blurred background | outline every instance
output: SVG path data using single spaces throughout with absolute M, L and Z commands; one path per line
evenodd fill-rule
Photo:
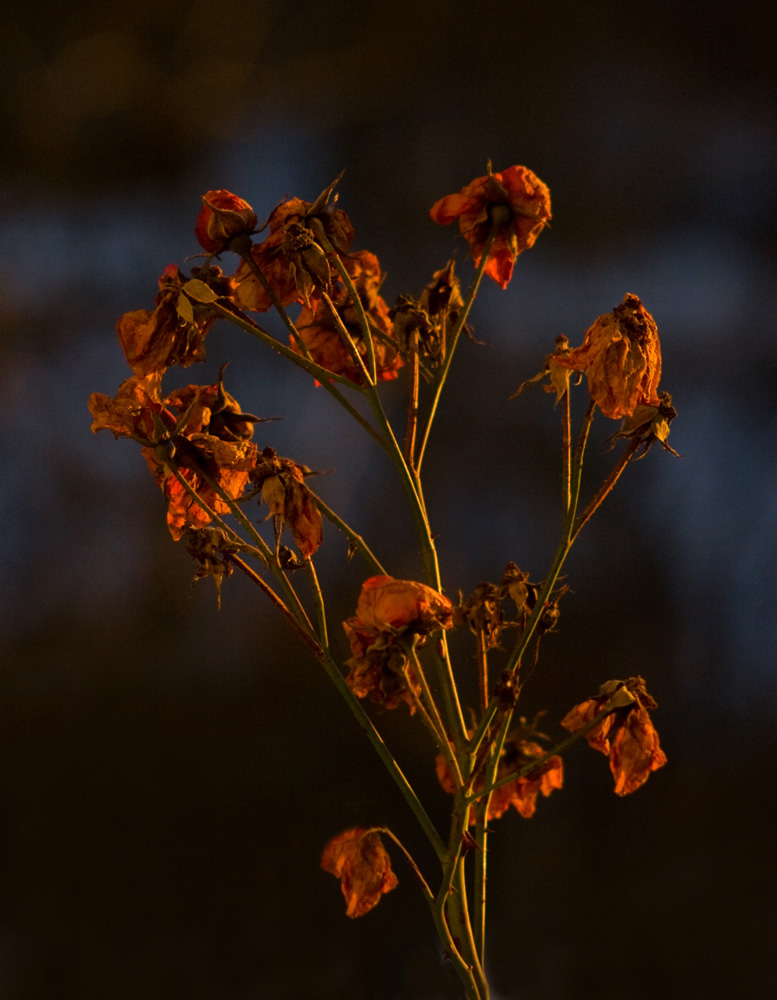
M 199 251 L 192 232 L 202 192 L 223 186 L 249 200 L 261 218 L 288 195 L 311 200 L 344 168 L 340 199 L 357 228 L 356 246 L 380 255 L 387 299 L 420 289 L 455 250 L 464 280 L 472 273 L 458 229 L 434 226 L 429 206 L 493 167 L 527 164 L 551 187 L 554 225 L 520 261 L 506 293 L 487 282 L 472 317 L 480 346 L 463 342 L 427 465 L 428 495 L 449 594 L 498 578 L 509 559 L 541 580 L 557 543 L 559 482 L 557 416 L 541 391 L 508 400 L 564 332 L 575 345 L 593 320 L 635 291 L 656 318 L 664 347 L 664 382 L 679 412 L 670 439 L 681 459 L 655 448 L 625 476 L 569 557 L 559 633 L 546 638 L 522 711 L 548 710 L 546 732 L 559 739 L 558 718 L 610 678 L 642 674 L 660 706 L 654 718 L 670 763 L 629 799 L 616 799 L 605 759 L 579 745 L 566 756 L 566 785 L 525 821 L 514 812 L 494 825 L 489 964 L 496 1000 L 716 1000 L 767 995 L 775 936 L 777 459 L 775 299 L 777 133 L 774 5 L 730 2 L 469 3 L 459 0 L 357 4 L 246 0 L 52 4 L 31 0 L 7 10 L 0 25 L 2 264 L 0 360 L 2 623 L 0 691 L 0 996 L 9 1000 L 299 1000 L 450 1000 L 461 996 L 409 871 L 396 860 L 401 886 L 362 921 L 347 921 L 337 883 L 317 867 L 323 843 L 346 826 L 388 823 L 431 873 L 434 862 L 403 803 L 323 674 L 242 578 L 227 583 L 220 613 L 209 580 L 191 588 L 192 561 L 165 531 L 162 501 L 133 443 L 91 433 L 86 401 L 94 389 L 113 395 L 127 372 L 113 326 L 121 312 L 151 306 L 162 269 Z M 249 412 L 286 419 L 257 428 L 259 443 L 329 474 L 317 481 L 322 495 L 369 538 L 397 577 L 420 574 L 391 470 L 319 389 L 236 330 L 215 326 L 202 368 L 170 372 L 169 385 L 211 381 L 228 359 L 227 386 Z M 436 785 L 427 738 L 401 711 L 376 717 L 441 824 L 448 804 Z M 364 573 L 329 529 L 319 560 L 334 623 L 351 614 Z M 616 427 L 600 417 L 591 440 L 590 491 L 612 462 L 604 440 Z M 402 412 L 402 389 L 386 385 L 387 404 Z

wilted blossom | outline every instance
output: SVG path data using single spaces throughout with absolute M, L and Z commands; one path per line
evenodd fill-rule
M 628 293 L 621 304 L 612 311 L 599 317 L 586 333 L 583 345 L 569 351 L 557 351 L 553 356 L 554 363 L 562 368 L 587 373 L 590 396 L 605 416 L 615 419 L 631 416 L 639 404 L 658 405 L 657 391 L 661 373 L 661 349 L 655 321 L 636 295 Z
M 351 918 L 363 916 L 377 905 L 382 895 L 397 887 L 398 881 L 392 869 L 390 858 L 377 831 L 360 828 L 351 828 L 331 839 L 322 853 L 321 868 L 340 879 L 341 889 L 347 905 L 346 915 Z
M 664 449 L 678 457 L 681 457 L 667 442 L 672 420 L 678 415 L 672 403 L 671 395 L 667 392 L 661 392 L 655 405 L 644 403 L 637 405 L 632 414 L 624 419 L 620 429 L 612 436 L 612 440 L 625 439 L 630 440 L 641 450 L 638 457 L 641 457 L 658 441 Z
M 553 790 L 563 788 L 563 762 L 560 756 L 554 755 L 527 775 L 506 783 L 492 792 L 488 807 L 487 820 L 498 819 L 512 806 L 525 818 L 531 818 L 536 810 L 537 795 L 549 796 Z M 496 780 L 504 778 L 545 755 L 545 750 L 535 741 L 525 738 L 532 728 L 521 725 L 508 735 L 502 750 L 496 774 Z M 455 794 L 456 786 L 444 755 L 438 754 L 436 760 L 436 772 L 442 788 L 450 794 Z M 475 823 L 475 810 L 470 807 L 469 824 Z M 475 792 L 483 787 L 482 781 L 475 785 Z
M 479 264 L 494 223 L 499 227 L 489 251 L 485 272 L 504 289 L 510 281 L 515 261 L 519 254 L 532 246 L 551 217 L 550 193 L 546 185 L 530 170 L 523 166 L 515 165 L 500 173 L 491 172 L 490 165 L 488 174 L 474 180 L 457 194 L 448 195 L 435 203 L 430 212 L 432 220 L 444 226 L 458 218 L 461 233 L 467 241 L 475 264 Z
M 366 697 L 388 708 L 395 708 L 404 700 L 414 712 L 414 697 L 419 691 L 417 679 L 398 638 L 408 632 L 423 636 L 437 629 L 452 627 L 453 605 L 444 595 L 421 583 L 396 579 L 388 576 L 375 576 L 364 582 L 357 606 L 357 615 L 342 623 L 350 644 L 352 656 L 346 663 L 351 669 L 345 680 L 358 697 Z
M 585 726 L 609 703 L 619 702 L 621 706 L 616 708 L 584 735 L 590 746 L 609 756 L 611 771 L 615 780 L 615 793 L 622 796 L 631 793 L 645 783 L 650 773 L 666 764 L 666 757 L 660 747 L 658 735 L 651 721 L 648 710 L 657 708 L 656 701 L 646 692 L 644 680 L 638 676 L 622 681 L 612 680 L 601 686 L 599 696 L 587 700 L 573 708 L 560 723 L 573 734 Z
M 376 365 L 376 374 L 379 381 L 393 380 L 404 363 L 400 355 L 399 346 L 387 305 L 378 291 L 382 280 L 382 273 L 376 256 L 368 251 L 358 251 L 345 262 L 370 325 Z M 300 338 L 314 361 L 332 373 L 344 376 L 361 385 L 363 375 L 341 333 L 337 321 L 327 303 L 320 299 L 313 308 L 302 308 L 295 324 Z M 344 284 L 338 280 L 332 292 L 332 300 L 339 316 L 359 354 L 367 365 L 368 350 L 363 335 L 359 314 Z M 290 345 L 299 355 L 305 352 L 293 337 Z
M 260 488 L 262 500 L 267 503 L 275 521 L 276 531 L 279 535 L 284 524 L 288 524 L 300 552 L 306 558 L 315 553 L 322 542 L 322 517 L 311 492 L 304 482 L 305 478 L 312 474 L 310 469 L 289 459 L 279 457 L 273 449 L 268 447 L 262 452 L 250 474 L 251 482 Z
M 123 383 L 114 399 L 94 392 L 88 402 L 94 419 L 92 430 L 110 429 L 116 436 L 130 437 L 143 444 L 142 454 L 168 502 L 167 523 L 172 536 L 177 541 L 186 527 L 203 527 L 212 519 L 169 469 L 169 462 L 174 459 L 182 477 L 210 508 L 219 514 L 229 512 L 229 506 L 207 480 L 209 478 L 233 500 L 242 496 L 257 456 L 256 446 L 250 440 L 257 417 L 241 412 L 236 400 L 224 390 L 221 380 L 210 386 L 187 386 L 160 399 L 161 374 L 140 378 L 135 375 Z
M 257 227 L 257 217 L 251 206 L 241 198 L 224 189 L 207 191 L 203 198 L 203 206 L 199 214 L 195 229 L 196 237 L 203 249 L 212 254 L 220 254 L 235 236 L 252 233 Z
M 127 362 L 136 375 L 143 376 L 178 364 L 185 367 L 205 359 L 204 339 L 216 316 L 201 305 L 193 303 L 182 290 L 188 280 L 175 265 L 169 265 L 159 279 L 159 289 L 152 312 L 143 309 L 127 312 L 117 321 L 116 328 Z M 219 267 L 197 268 L 193 273 L 219 296 L 231 296 L 231 280 L 221 274 Z
M 310 307 L 310 295 L 316 284 L 329 286 L 334 274 L 333 266 L 318 241 L 320 235 L 340 254 L 347 255 L 356 234 L 346 212 L 335 207 L 336 198 L 330 199 L 336 180 L 312 203 L 295 197 L 277 206 L 268 218 L 269 235 L 263 242 L 253 245 L 250 252 L 254 263 L 261 272 L 280 304 L 284 306 L 301 301 Z M 236 300 L 242 308 L 257 312 L 268 311 L 273 305 L 272 298 L 245 260 L 234 275 Z

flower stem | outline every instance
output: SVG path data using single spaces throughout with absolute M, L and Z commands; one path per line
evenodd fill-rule
M 416 468 L 419 473 L 423 462 L 432 426 L 444 386 L 446 382 L 455 350 L 462 331 L 479 288 L 486 266 L 491 246 L 500 228 L 499 224 L 495 222 L 492 227 L 483 249 L 482 254 L 466 299 L 451 333 L 451 342 L 441 371 L 432 402 L 423 438 L 416 463 Z
M 377 575 L 385 576 L 389 575 L 370 549 L 362 537 L 358 534 L 345 522 L 316 494 L 308 487 L 309 492 L 319 509 L 350 541 L 354 549 L 360 553 L 371 570 Z

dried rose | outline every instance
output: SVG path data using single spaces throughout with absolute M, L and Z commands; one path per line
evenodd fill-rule
M 392 869 L 390 860 L 378 832 L 358 827 L 346 830 L 329 841 L 322 854 L 321 868 L 340 879 L 341 889 L 347 905 L 346 915 L 351 918 L 363 916 L 377 905 L 382 895 L 397 887 L 398 881 Z
M 628 293 L 621 304 L 610 313 L 600 316 L 586 333 L 584 343 L 566 354 L 558 352 L 553 356 L 555 363 L 563 368 L 587 373 L 590 396 L 605 416 L 615 419 L 631 416 L 639 404 L 658 405 L 657 391 L 661 373 L 661 349 L 655 322 L 636 295 Z
M 422 631 L 451 627 L 453 608 L 449 599 L 426 585 L 413 581 L 399 580 L 389 576 L 374 576 L 365 581 L 357 604 L 356 619 L 361 627 L 378 631 L 405 629 L 409 627 Z
M 202 198 L 203 205 L 198 217 L 195 229 L 196 237 L 203 249 L 212 254 L 220 254 L 235 236 L 252 233 L 257 225 L 257 217 L 251 206 L 241 198 L 224 189 L 208 191 Z
M 461 233 L 467 241 L 475 264 L 479 264 L 489 235 L 495 222 L 500 226 L 490 248 L 485 272 L 504 289 L 510 281 L 515 260 L 520 253 L 532 246 L 551 217 L 550 194 L 548 188 L 532 171 L 518 164 L 500 173 L 492 173 L 489 163 L 489 174 L 477 178 L 456 194 L 449 195 L 436 202 L 430 213 L 433 221 L 446 226 L 458 218 Z
M 608 703 L 619 702 L 619 706 L 584 735 L 590 746 L 609 756 L 611 771 L 615 780 L 615 793 L 622 796 L 631 793 L 645 783 L 650 773 L 666 764 L 666 757 L 660 747 L 658 735 L 652 724 L 648 711 L 656 708 L 656 701 L 646 692 L 644 680 L 638 676 L 622 681 L 609 681 L 601 687 L 599 695 L 576 706 L 561 720 L 561 725 L 574 733 L 591 722 Z
M 288 459 L 279 457 L 273 449 L 268 447 L 263 451 L 251 473 L 251 482 L 261 488 L 262 500 L 268 504 L 279 535 L 284 523 L 288 525 L 301 554 L 306 558 L 314 554 L 322 543 L 322 517 L 311 492 L 304 482 L 305 477 L 311 475 L 311 470 Z
M 159 280 L 159 289 L 152 312 L 143 309 L 127 312 L 117 321 L 116 328 L 126 360 L 136 375 L 143 376 L 178 364 L 185 367 L 205 359 L 204 339 L 215 319 L 215 315 L 205 306 L 192 302 L 182 289 L 189 281 L 174 264 L 165 269 Z M 231 281 L 216 267 L 195 269 L 197 278 L 207 284 L 217 296 L 231 296 Z

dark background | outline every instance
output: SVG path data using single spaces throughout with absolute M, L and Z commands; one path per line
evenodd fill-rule
M 113 10 L 79 0 L 65 8 L 31 0 L 4 13 L 2 28 L 2 286 L 0 382 L 3 665 L 0 677 L 0 996 L 14 1000 L 248 1000 L 425 1000 L 460 997 L 409 871 L 396 859 L 401 886 L 362 921 L 346 921 L 337 883 L 317 867 L 322 844 L 345 826 L 388 822 L 431 872 L 434 867 L 412 818 L 323 675 L 243 579 L 228 582 L 220 614 L 208 581 L 192 590 L 190 558 L 166 534 L 160 498 L 133 444 L 90 434 L 86 400 L 93 389 L 113 394 L 127 373 L 113 328 L 119 313 L 151 304 L 162 268 L 197 252 L 192 229 L 203 191 L 225 186 L 251 201 L 261 218 L 286 195 L 312 199 L 343 168 L 341 197 L 357 228 L 357 245 L 377 252 L 387 273 L 385 297 L 419 290 L 456 247 L 462 275 L 472 273 L 457 233 L 431 224 L 428 207 L 486 170 L 523 162 L 552 188 L 554 225 L 518 263 L 510 289 L 484 288 L 473 318 L 483 348 L 464 342 L 428 463 L 428 492 L 449 594 L 498 577 L 509 558 L 541 579 L 553 553 L 558 520 L 557 426 L 550 399 L 538 393 L 507 401 L 563 332 L 576 344 L 593 319 L 636 291 L 657 320 L 664 349 L 664 382 L 680 412 L 670 437 L 682 460 L 655 449 L 625 477 L 571 555 L 561 623 L 526 691 L 525 714 L 548 708 L 547 728 L 606 679 L 642 673 L 660 706 L 654 717 L 670 762 L 631 798 L 616 799 L 605 759 L 580 746 L 566 758 L 567 787 L 541 803 L 533 820 L 507 815 L 492 835 L 490 969 L 496 998 L 507 1000 L 679 1000 L 763 997 L 773 979 L 774 893 L 777 511 L 774 298 L 777 139 L 774 6 L 763 3 L 461 3 L 138 2 Z M 258 428 L 259 442 L 329 474 L 320 491 L 371 540 L 397 577 L 420 575 L 389 468 L 319 390 L 236 331 L 215 327 L 203 368 L 169 377 L 206 383 L 229 358 L 228 386 L 250 412 L 287 419 Z M 433 776 L 426 737 L 400 711 L 379 720 L 441 824 L 447 803 Z M 335 624 L 352 612 L 363 574 L 330 529 L 319 560 Z M 590 490 L 608 466 L 603 439 L 615 428 L 599 418 L 592 443 Z M 399 388 L 386 386 L 388 405 L 402 407 Z

